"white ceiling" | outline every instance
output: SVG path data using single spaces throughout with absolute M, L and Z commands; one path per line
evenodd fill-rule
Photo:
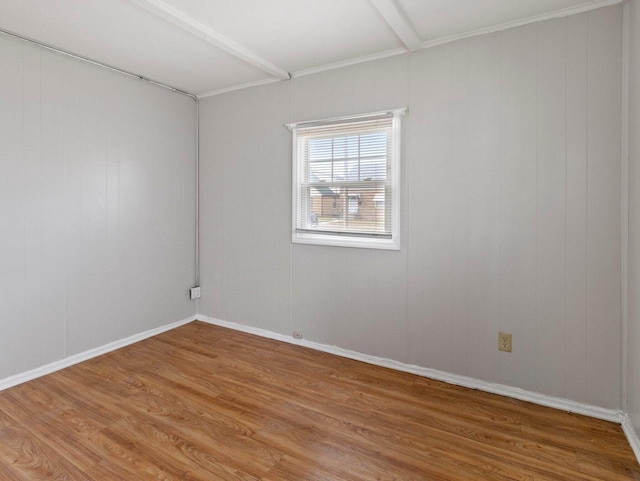
M 0 0 L 0 28 L 121 69 L 133 72 L 192 93 L 205 94 L 227 90 L 247 85 L 267 82 L 355 62 L 414 50 L 478 32 L 531 21 L 548 16 L 561 15 L 615 3 L 620 0 L 121 0 Z

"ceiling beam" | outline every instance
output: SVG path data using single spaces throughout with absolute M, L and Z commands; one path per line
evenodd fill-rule
M 396 0 L 371 0 L 372 3 L 380 13 L 388 24 L 394 31 L 409 51 L 413 52 L 422 48 L 422 43 L 418 35 L 410 23 L 402 9 Z
M 289 73 L 273 64 L 246 48 L 190 16 L 161 0 L 129 0 L 132 2 L 163 19 L 221 49 L 241 60 L 279 79 L 290 79 Z

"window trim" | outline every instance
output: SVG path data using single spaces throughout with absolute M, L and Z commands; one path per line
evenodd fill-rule
M 337 117 L 285 124 L 292 133 L 291 153 L 292 157 L 292 188 L 291 195 L 292 243 L 358 248 L 366 248 L 388 250 L 400 250 L 401 176 L 401 119 L 408 111 L 407 107 L 391 110 L 348 116 Z M 318 126 L 366 120 L 392 115 L 393 155 L 393 173 L 391 182 L 392 222 L 391 238 L 378 238 L 374 236 L 358 236 L 346 234 L 320 234 L 297 231 L 297 195 L 298 183 L 297 128 Z

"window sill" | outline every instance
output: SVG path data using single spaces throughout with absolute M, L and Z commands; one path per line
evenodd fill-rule
M 387 250 L 400 250 L 399 238 L 385 239 L 361 237 L 338 236 L 334 235 L 303 233 L 294 232 L 292 236 L 292 242 L 298 244 L 303 244 L 320 245 L 341 247 L 374 249 Z

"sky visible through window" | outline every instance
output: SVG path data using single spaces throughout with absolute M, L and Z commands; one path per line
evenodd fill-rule
M 387 134 L 383 132 L 369 134 L 330 138 L 310 139 L 309 144 L 309 156 L 310 182 L 337 182 L 382 181 L 386 179 L 387 163 Z

